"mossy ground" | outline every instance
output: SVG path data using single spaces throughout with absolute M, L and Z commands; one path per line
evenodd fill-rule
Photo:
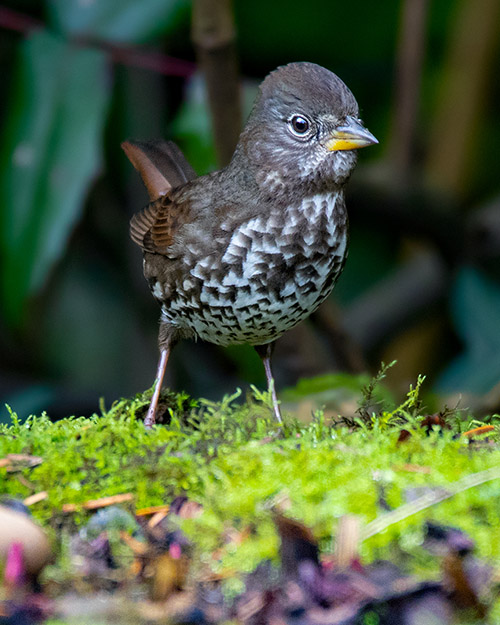
M 471 474 L 498 467 L 497 479 L 490 479 L 472 488 L 459 487 L 448 499 L 408 516 L 360 542 L 360 555 L 367 562 L 380 557 L 405 562 L 411 570 L 428 578 L 438 573 L 436 560 L 422 548 L 424 519 L 460 528 L 475 541 L 478 556 L 500 566 L 500 484 L 500 429 L 488 433 L 488 443 L 474 442 L 460 435 L 471 423 L 460 414 L 448 416 L 449 429 L 437 427 L 427 430 L 421 426 L 426 414 L 418 399 L 419 383 L 400 406 L 382 406 L 369 413 L 366 400 L 354 427 L 326 421 L 320 410 L 307 425 L 288 417 L 282 428 L 272 420 L 268 395 L 256 392 L 241 404 L 236 395 L 215 403 L 204 401 L 190 402 L 184 395 L 170 395 L 170 423 L 147 431 L 137 417 L 148 403 L 147 395 L 117 402 L 111 409 L 90 418 L 67 418 L 52 424 L 47 415 L 32 417 L 21 423 L 13 413 L 11 425 L 0 427 L 0 459 L 11 453 L 41 456 L 40 465 L 11 473 L 0 467 L 0 494 L 22 499 L 37 492 L 47 491 L 49 497 L 32 506 L 33 516 L 54 532 L 69 519 L 63 511 L 63 504 L 79 504 L 101 497 L 132 492 L 131 510 L 168 503 L 181 493 L 203 505 L 203 515 L 183 521 L 183 530 L 193 539 L 198 564 L 228 576 L 227 591 L 237 592 L 241 586 L 241 575 L 254 569 L 263 559 L 277 560 L 279 544 L 271 512 L 276 505 L 311 528 L 324 551 L 332 551 L 338 519 L 347 513 L 359 516 L 362 527 L 412 498 L 433 489 L 454 489 L 454 484 Z M 83 524 L 91 513 L 82 509 L 70 515 L 72 523 Z M 397 441 L 403 426 L 411 434 L 403 443 Z

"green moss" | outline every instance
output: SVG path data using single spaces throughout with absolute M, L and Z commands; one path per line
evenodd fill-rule
M 366 524 L 382 513 L 378 504 L 383 489 L 384 500 L 391 506 L 400 506 L 406 499 L 410 489 L 446 488 L 465 475 L 500 465 L 500 450 L 468 452 L 466 441 L 453 439 L 452 434 L 426 436 L 417 430 L 405 447 L 397 445 L 397 432 L 363 431 L 349 432 L 346 428 L 331 434 L 330 439 L 318 441 L 312 428 L 303 432 L 300 439 L 264 445 L 252 442 L 241 449 L 215 459 L 205 479 L 204 496 L 205 513 L 198 519 L 190 521 L 186 528 L 196 539 L 202 550 L 210 551 L 220 548 L 220 567 L 239 570 L 253 568 L 262 557 L 276 558 L 277 542 L 269 509 L 272 503 L 286 497 L 289 503 L 288 514 L 303 521 L 312 528 L 324 548 L 330 548 L 339 517 L 345 514 L 357 514 Z M 422 542 L 422 523 L 427 518 L 461 528 L 474 538 L 481 556 L 500 561 L 500 545 L 492 538 L 498 530 L 500 511 L 497 480 L 458 494 L 443 502 L 407 518 L 362 543 L 362 556 L 369 560 L 386 556 L 390 548 L 413 554 Z M 221 539 L 221 523 L 232 524 L 239 519 L 255 528 L 250 537 L 236 549 Z M 409 463 L 430 468 L 430 473 L 415 473 L 403 469 Z
M 239 392 L 217 403 L 201 400 L 194 405 L 183 396 L 171 404 L 169 425 L 146 430 L 136 416 L 143 413 L 148 396 L 118 402 L 105 414 L 88 419 L 68 418 L 52 424 L 46 414 L 20 423 L 14 413 L 10 426 L 0 426 L 0 458 L 12 452 L 43 457 L 41 465 L 12 474 L 0 467 L 0 493 L 22 498 L 46 489 L 49 498 L 33 506 L 33 514 L 45 525 L 61 521 L 63 503 L 80 503 L 100 497 L 129 492 L 135 496 L 132 509 L 167 503 L 181 492 L 203 504 L 204 513 L 198 518 L 183 521 L 183 528 L 195 542 L 197 563 L 228 574 L 250 572 L 264 559 L 277 560 L 278 540 L 271 512 L 276 506 L 310 526 L 324 550 L 331 550 L 339 517 L 345 514 L 358 514 L 363 526 L 384 514 L 381 503 L 396 509 L 413 496 L 438 489 L 453 489 L 453 484 L 468 475 L 500 465 L 498 430 L 490 435 L 491 445 L 472 447 L 466 438 L 458 436 L 458 417 L 449 419 L 455 429 L 427 433 L 419 424 L 426 414 L 420 414 L 419 382 L 400 406 L 383 405 L 352 428 L 329 425 L 319 412 L 307 426 L 288 418 L 282 430 L 272 419 L 268 394 L 256 392 L 240 405 Z M 461 528 L 475 540 L 478 556 L 500 563 L 500 545 L 497 539 L 500 515 L 499 482 L 498 478 L 459 492 L 419 513 L 411 514 L 361 543 L 361 556 L 368 561 L 382 556 L 411 562 L 412 568 L 428 576 L 436 571 L 437 562 L 422 549 L 422 522 L 428 518 Z M 393 424 L 403 422 L 412 435 L 404 444 L 398 444 L 399 428 Z M 84 521 L 89 514 L 83 511 L 73 517 L 78 524 Z M 238 585 L 237 574 L 230 583 Z

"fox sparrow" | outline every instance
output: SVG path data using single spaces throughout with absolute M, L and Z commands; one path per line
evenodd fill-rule
M 161 306 L 159 341 L 160 356 L 154 393 L 145 421 L 148 428 L 154 423 L 159 395 L 170 350 L 180 338 L 198 338 L 223 346 L 244 343 L 252 344 L 262 358 L 273 399 L 275 417 L 281 421 L 270 365 L 272 346 L 277 338 L 311 314 L 329 295 L 344 265 L 347 248 L 347 217 L 344 199 L 344 187 L 356 163 L 355 149 L 377 143 L 375 137 L 365 129 L 358 117 L 358 105 L 352 93 L 336 75 L 315 64 L 303 62 L 286 65 L 270 73 L 263 82 L 230 164 L 221 170 L 198 178 L 177 147 L 171 142 L 125 142 L 122 146 L 134 166 L 138 169 L 150 195 L 151 203 L 131 219 L 130 236 L 144 251 L 144 273 L 153 294 Z

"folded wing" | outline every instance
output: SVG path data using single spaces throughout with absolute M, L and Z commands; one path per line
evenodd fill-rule
M 151 202 L 147 207 L 133 216 L 130 222 L 130 235 L 133 241 L 145 251 L 153 253 L 166 253 L 169 247 L 173 243 L 175 234 L 181 226 L 191 220 L 191 211 L 189 205 L 173 203 L 167 196 L 170 191 L 195 178 L 196 174 L 180 150 L 173 142 L 165 141 L 126 141 L 121 145 L 133 165 L 139 172 L 148 192 Z

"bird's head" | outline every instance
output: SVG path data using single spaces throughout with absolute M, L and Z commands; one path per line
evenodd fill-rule
M 270 73 L 260 86 L 260 91 L 240 140 L 240 147 L 245 153 L 249 163 L 260 177 L 259 183 L 263 185 L 269 184 L 271 192 L 281 184 L 290 190 L 305 184 L 326 186 L 341 185 L 347 180 L 356 162 L 356 149 L 377 143 L 376 139 L 363 125 L 359 118 L 359 109 L 353 94 L 335 74 L 316 64 L 303 62 L 286 65 Z

